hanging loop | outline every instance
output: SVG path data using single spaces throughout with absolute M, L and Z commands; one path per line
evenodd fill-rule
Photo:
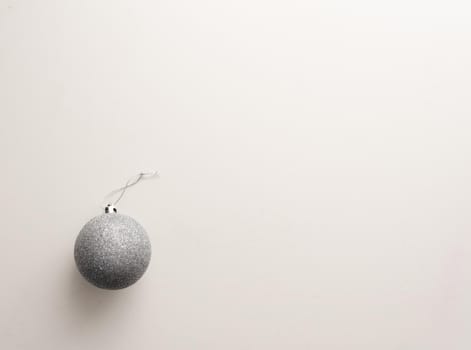
M 128 188 L 133 186 L 140 182 L 141 180 L 148 179 L 159 176 L 157 171 L 150 172 L 142 172 L 138 174 L 132 178 L 127 181 L 125 185 L 111 192 L 105 196 L 105 199 L 114 196 L 119 193 L 120 193 L 117 199 L 113 202 L 106 205 L 105 210 L 106 213 L 115 212 L 117 211 L 115 207 L 117 203 L 121 200 L 125 193 Z

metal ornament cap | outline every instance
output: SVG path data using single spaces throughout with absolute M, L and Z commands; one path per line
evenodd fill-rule
M 130 217 L 113 211 L 108 212 L 93 218 L 82 228 L 76 240 L 74 250 L 74 257 L 78 270 L 87 281 L 99 288 L 114 290 L 125 288 L 137 282 L 145 272 L 151 259 L 151 243 L 145 230 L 137 221 Z

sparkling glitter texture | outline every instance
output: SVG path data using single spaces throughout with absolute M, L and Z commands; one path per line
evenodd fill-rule
M 74 257 L 78 269 L 85 279 L 97 287 L 107 289 L 122 289 L 134 284 L 145 272 L 149 264 L 151 256 L 151 246 L 150 241 L 143 227 L 131 217 L 117 213 L 111 212 L 103 214 L 92 219 L 82 228 L 75 242 Z

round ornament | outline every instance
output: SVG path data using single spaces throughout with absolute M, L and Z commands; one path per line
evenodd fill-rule
M 151 259 L 151 244 L 145 229 L 135 220 L 128 216 L 118 213 L 114 205 L 108 204 L 105 209 L 105 213 L 91 219 L 81 230 L 75 242 L 74 253 L 75 262 L 80 273 L 87 281 L 100 288 L 114 290 L 128 287 L 137 282 L 145 272 Z M 121 194 L 115 204 L 119 201 L 127 188 L 137 183 L 147 174 L 142 172 L 133 183 L 129 182 L 119 190 Z

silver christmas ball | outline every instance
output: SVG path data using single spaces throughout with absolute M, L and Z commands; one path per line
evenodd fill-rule
M 114 206 L 111 211 L 106 209 L 106 213 L 91 219 L 81 230 L 75 242 L 74 257 L 78 269 L 85 279 L 97 287 L 105 289 L 120 289 L 128 287 L 138 281 L 148 267 L 151 256 L 151 243 L 143 227 L 131 217 L 116 213 Z

